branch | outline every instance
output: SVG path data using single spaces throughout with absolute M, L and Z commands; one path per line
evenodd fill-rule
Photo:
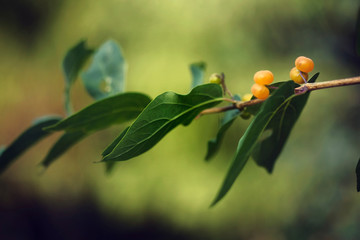
M 196 118 L 196 119 L 202 116 L 202 115 L 218 113 L 224 112 L 230 110 L 236 109 L 237 108 L 235 104 L 231 105 L 223 107 L 218 107 L 206 109 L 201 112 Z
M 306 83 L 302 85 L 299 87 L 295 88 L 295 94 L 299 94 L 297 95 L 303 94 L 309 91 L 319 90 L 321 89 L 337 87 L 352 85 L 360 84 L 360 76 L 349 78 L 328 81 L 316 83 Z M 234 100 L 233 105 L 221 107 L 211 108 L 203 110 L 197 117 L 198 118 L 202 116 L 202 115 L 218 113 L 224 112 L 229 110 L 236 109 L 242 110 L 246 107 L 258 104 L 263 102 L 266 100 L 256 99 L 252 99 L 254 100 L 246 101 L 235 101 Z
M 338 87 L 352 85 L 360 84 L 360 76 L 355 77 L 349 78 L 334 80 L 316 83 L 308 83 L 304 84 L 297 88 L 295 88 L 295 93 L 298 94 L 302 94 L 307 92 L 310 91 L 328 88 Z

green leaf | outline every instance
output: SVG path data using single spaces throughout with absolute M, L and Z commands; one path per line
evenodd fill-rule
M 247 129 L 244 134 L 240 139 L 235 156 L 219 192 L 216 197 L 211 206 L 215 205 L 218 201 L 222 199 L 229 190 L 240 173 L 245 165 L 251 154 L 257 141 L 260 137 L 262 133 L 271 119 L 282 106 L 287 98 L 288 98 L 294 93 L 293 82 L 289 80 L 289 82 L 282 84 L 262 105 L 258 113 L 254 118 Z
M 238 109 L 233 109 L 235 110 L 230 110 L 225 112 L 224 116 L 220 124 L 220 127 L 217 134 L 215 138 L 208 141 L 208 145 L 207 152 L 205 159 L 205 160 L 209 161 L 217 152 L 219 149 L 221 145 L 222 140 L 226 132 L 230 127 L 235 120 L 241 113 Z M 234 99 L 239 101 L 241 98 L 235 94 Z
M 192 88 L 193 88 L 199 85 L 203 84 L 204 80 L 204 74 L 206 67 L 206 63 L 204 62 L 197 62 L 199 63 L 194 63 L 190 65 L 190 69 L 192 76 Z
M 100 130 L 108 127 L 114 124 L 119 124 L 136 118 L 146 106 L 150 103 L 151 99 L 146 95 L 140 93 L 136 93 L 126 92 L 128 93 L 123 93 L 100 100 L 86 107 L 75 114 L 52 126 L 46 128 L 46 130 L 57 131 L 63 130 L 68 131 L 75 131 L 88 132 Z
M 86 41 L 82 40 L 68 51 L 65 56 L 62 64 L 65 77 L 65 110 L 69 116 L 73 111 L 70 98 L 70 90 L 72 85 L 75 81 L 78 75 L 80 70 L 83 66 L 86 61 L 91 55 L 93 52 L 93 50 L 86 47 Z
M 122 140 L 129 128 L 128 126 L 127 128 L 125 128 L 117 138 L 103 151 L 102 156 L 106 156 L 106 155 L 110 154 L 117 144 Z M 104 163 L 106 163 L 106 167 L 105 169 L 107 174 L 110 174 L 112 171 L 114 167 L 117 162 L 115 161 L 108 161 Z
M 121 161 L 130 159 L 143 153 L 150 149 L 166 135 L 170 131 L 180 124 L 187 125 L 203 110 L 214 106 L 222 101 L 222 88 L 216 84 L 205 84 L 194 88 L 188 95 L 180 95 L 173 92 L 167 92 L 160 95 L 153 100 L 144 110 L 130 127 L 125 135 L 112 151 L 112 152 L 104 157 L 102 161 Z
M 42 117 L 34 121 L 32 125 L 26 130 L 13 142 L 5 149 L 2 152 L 0 156 L 0 174 L 18 157 L 25 151 L 38 141 L 51 133 L 43 130 L 43 128 L 52 125 L 61 120 L 61 117 L 55 116 L 45 116 L 47 117 Z
M 64 130 L 67 132 L 54 144 L 41 164 L 46 167 L 54 161 L 71 147 L 95 131 L 103 129 L 115 124 L 119 124 L 136 118 L 146 106 L 150 103 L 151 99 L 146 95 L 138 93 L 123 93 L 100 100 L 87 107 L 75 114 L 54 125 L 45 128 L 45 130 L 59 131 Z
M 266 132 L 271 132 L 271 135 L 258 141 L 253 151 L 252 156 L 258 165 L 265 167 L 268 172 L 271 173 L 273 169 L 274 165 L 284 146 L 292 129 L 300 115 L 307 102 L 310 92 L 294 97 L 288 99 L 284 105 L 278 110 L 269 123 L 265 128 Z M 319 75 L 318 72 L 307 82 L 314 83 Z M 297 87 L 297 84 L 293 83 L 293 88 Z
M 65 132 L 57 141 L 50 150 L 45 158 L 41 163 L 42 166 L 47 167 L 52 163 L 59 157 L 68 150 L 74 145 L 88 135 L 86 133 L 78 131 L 77 131 L 75 132 Z
M 93 98 L 97 99 L 101 99 L 124 91 L 125 81 L 126 67 L 126 63 L 121 50 L 117 43 L 112 40 L 110 40 L 101 45 L 100 47 L 96 52 L 92 63 L 90 67 L 87 71 L 82 74 L 82 78 L 85 86 L 88 92 Z
M 111 153 L 115 147 L 123 138 L 130 127 L 129 125 L 128 127 L 126 127 L 114 141 L 102 152 L 102 155 L 103 157 Z
M 357 185 L 357 191 L 360 192 L 360 158 L 359 158 L 356 168 Z

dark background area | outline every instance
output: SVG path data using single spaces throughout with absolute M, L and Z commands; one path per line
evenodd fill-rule
M 51 136 L 26 153 L 0 177 L 0 239 L 268 239 L 359 239 L 360 204 L 355 182 L 355 167 L 360 155 L 360 104 L 359 85 L 314 92 L 310 99 L 271 175 L 260 169 L 251 160 L 229 194 L 213 209 L 208 208 L 225 174 L 240 135 L 249 122 L 239 120 L 227 135 L 222 150 L 212 163 L 203 162 L 207 141 L 216 134 L 218 116 L 210 116 L 195 122 L 189 127 L 176 129 L 152 150 L 140 157 L 120 164 L 110 176 L 105 175 L 103 166 L 92 163 L 98 160 L 101 152 L 125 126 L 120 126 L 95 134 L 73 148 L 44 173 L 40 175 L 37 166 L 55 138 Z M 321 72 L 319 81 L 355 76 L 360 74 L 360 59 L 355 50 L 356 18 L 359 11 L 359 2 L 354 0 L 287 1 L 283 0 L 269 1 L 97 1 L 93 0 L 65 1 L 2 0 L 0 11 L 0 114 L 0 145 L 7 145 L 28 126 L 34 118 L 48 114 L 63 114 L 63 78 L 60 65 L 66 50 L 83 38 L 88 39 L 89 46 L 97 46 L 109 38 L 115 39 L 122 47 L 129 65 L 127 89 L 133 91 L 146 92 L 153 97 L 167 90 L 185 93 L 189 90 L 191 76 L 188 67 L 190 63 L 202 60 L 207 62 L 206 78 L 214 72 L 225 72 L 230 90 L 241 95 L 250 91 L 253 73 L 261 69 L 271 69 L 275 75 L 275 81 L 285 81 L 296 57 L 302 55 L 311 57 L 315 63 L 315 72 Z M 84 91 L 80 80 L 74 86 L 73 99 L 77 111 L 92 102 Z

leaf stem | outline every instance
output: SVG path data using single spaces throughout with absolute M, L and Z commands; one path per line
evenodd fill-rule
M 352 85 L 360 84 L 360 76 L 355 77 L 341 79 L 333 80 L 323 82 L 313 83 L 306 83 L 294 89 L 296 95 L 304 94 L 305 93 L 311 91 L 329 88 L 345 86 Z M 221 107 L 211 108 L 203 110 L 197 117 L 198 118 L 202 116 L 202 115 L 218 113 L 224 112 L 229 110 L 236 109 L 242 110 L 246 107 L 258 104 L 264 102 L 265 100 L 258 99 L 254 99 L 249 101 L 228 101 L 231 99 L 225 99 L 223 100 L 231 102 L 233 103 L 233 105 Z

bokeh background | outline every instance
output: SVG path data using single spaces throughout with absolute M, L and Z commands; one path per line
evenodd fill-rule
M 59 135 L 55 134 L 39 143 L 20 158 L 0 177 L 0 239 L 360 239 L 360 196 L 356 191 L 355 167 L 360 155 L 360 86 L 353 86 L 313 92 L 277 163 L 273 174 L 269 175 L 251 160 L 247 165 L 226 197 L 214 209 L 208 207 L 218 190 L 228 168 L 239 138 L 250 122 L 239 119 L 227 134 L 221 151 L 211 163 L 204 162 L 207 141 L 216 134 L 219 116 L 207 116 L 195 121 L 188 127 L 178 127 L 147 153 L 132 160 L 118 164 L 110 176 L 106 175 L 102 164 L 95 164 L 104 149 L 125 126 L 118 126 L 95 134 L 79 143 L 41 174 L 38 164 Z M 111 37 L 121 45 L 128 63 L 127 90 L 144 92 L 153 97 L 170 90 L 185 94 L 189 91 L 191 79 L 189 64 L 200 61 L 207 62 L 206 79 L 212 72 L 225 72 L 229 88 L 235 93 L 244 94 L 250 91 L 254 72 L 267 68 L 275 74 L 275 81 L 286 81 L 295 58 L 300 55 L 311 57 L 315 62 L 315 72 L 320 72 L 320 81 L 360 75 L 360 60 L 355 51 L 355 26 L 360 4 L 357 0 L 274 0 L 270 1 L 230 0 L 133 0 L 51 0 L 5 0 L 0 3 L 0 145 L 10 144 L 37 117 L 50 114 L 64 115 L 63 104 L 64 84 L 61 63 L 66 51 L 81 39 L 87 39 L 90 47 L 96 47 Z M 86 94 L 81 81 L 77 81 L 72 92 L 73 102 L 77 110 L 91 103 L 92 99 Z

